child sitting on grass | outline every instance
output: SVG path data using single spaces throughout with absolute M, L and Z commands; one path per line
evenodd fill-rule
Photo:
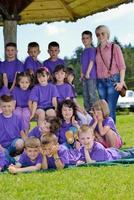
M 111 147 L 120 148 L 122 145 L 122 141 L 120 136 L 116 128 L 116 126 L 113 120 L 109 115 L 110 112 L 109 109 L 107 102 L 104 100 L 99 100 L 94 103 L 92 108 L 93 112 L 93 117 L 94 119 L 93 126 L 95 129 L 95 139 L 106 147 Z
M 68 152 L 66 147 L 58 144 L 58 139 L 53 133 L 52 135 L 46 136 L 42 136 L 41 139 L 42 154 L 43 156 L 42 169 L 62 169 L 66 166 L 68 166 L 69 162 Z
M 40 126 L 37 126 L 30 131 L 28 135 L 28 137 L 29 137 L 33 136 L 38 138 L 40 139 L 42 135 L 56 134 L 56 133 L 60 127 L 61 123 L 60 124 L 60 119 L 56 117 L 46 117 L 44 121 Z
M 10 173 L 15 174 L 21 172 L 27 172 L 36 171 L 41 169 L 42 157 L 41 153 L 40 152 L 40 141 L 39 139 L 34 137 L 29 137 L 31 138 L 26 138 L 25 141 L 25 147 L 24 151 L 21 155 L 17 163 L 15 164 L 17 165 L 10 165 L 8 169 Z

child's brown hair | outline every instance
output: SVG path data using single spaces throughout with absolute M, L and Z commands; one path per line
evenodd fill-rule
M 24 143 L 24 147 L 26 148 L 30 147 L 28 148 L 39 148 L 41 145 L 40 140 L 38 138 L 34 137 L 29 137 L 25 139 Z
M 45 136 L 47 135 L 42 135 L 41 138 L 41 145 L 45 146 L 46 145 L 52 143 L 57 144 L 58 140 L 57 136 L 53 134 L 49 135 Z
M 94 135 L 94 131 L 92 126 L 86 125 L 85 124 L 81 126 L 78 131 L 78 135 L 79 137 L 81 133 L 88 132 L 93 135 Z
M 98 100 L 94 103 L 92 107 L 93 111 L 96 110 L 101 110 L 103 114 L 103 117 L 106 118 L 109 116 L 110 112 L 109 107 L 107 103 L 103 98 L 102 100 Z

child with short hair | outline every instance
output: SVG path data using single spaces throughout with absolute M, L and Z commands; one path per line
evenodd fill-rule
M 31 76 L 32 75 L 36 75 L 35 74 L 38 68 L 39 69 L 42 65 L 38 59 L 38 56 L 40 52 L 40 48 L 38 43 L 36 42 L 30 42 L 28 45 L 28 49 L 27 53 L 30 55 L 26 58 L 24 65 L 25 70 L 29 72 Z
M 81 107 L 80 106 L 77 101 L 76 99 L 77 95 L 75 89 L 75 85 L 73 83 L 75 78 L 75 74 L 73 69 L 69 67 L 67 67 L 66 70 L 66 75 L 67 81 L 72 87 L 72 88 L 74 95 L 73 101 L 76 103 L 77 109 L 77 115 L 80 121 L 81 126 L 83 124 L 89 124 L 91 122 L 92 118 L 89 114 L 90 113 L 85 112 L 87 111 Z
M 54 71 L 54 82 L 58 91 L 59 95 L 58 100 L 58 102 L 62 102 L 63 100 L 68 99 L 74 98 L 74 95 L 72 87 L 68 82 L 67 84 L 66 77 L 66 69 L 64 65 L 57 65 Z
M 17 58 L 17 47 L 16 43 L 15 43 L 9 42 L 11 43 L 7 43 L 5 47 L 6 60 L 5 61 L 1 63 L 1 68 L 3 76 L 4 85 L 7 87 L 11 90 L 14 88 L 15 84 L 16 76 L 17 72 L 22 72 L 24 71 L 24 67 L 23 63 L 19 60 Z
M 47 68 L 45 67 L 38 69 L 36 73 L 36 77 L 38 84 L 34 86 L 32 90 L 30 95 L 29 100 L 33 102 L 31 114 L 31 119 L 33 118 L 35 114 L 38 116 L 38 125 L 41 125 L 44 120 L 46 115 L 49 116 L 56 116 L 57 104 L 57 99 L 59 96 L 58 92 L 56 88 L 56 86 L 51 83 L 48 82 L 50 75 L 50 74 Z
M 30 131 L 28 135 L 28 137 L 29 137 L 33 136 L 38 138 L 40 139 L 42 135 L 45 135 L 56 134 L 58 130 L 60 127 L 61 123 L 59 118 L 55 117 L 49 117 L 47 116 L 40 126 L 37 126 Z
M 0 148 L 4 148 L 8 150 L 9 154 L 11 154 L 12 155 L 21 153 L 24 147 L 24 143 L 23 139 L 25 136 L 24 130 L 23 128 L 21 119 L 13 113 L 14 107 L 14 102 L 12 97 L 11 96 L 3 95 L 0 99 L 0 105 L 2 112 L 0 115 Z
M 96 52 L 95 48 L 92 47 L 92 34 L 91 32 L 86 30 L 82 34 L 82 41 L 85 47 L 84 51 L 82 52 L 81 59 L 81 78 L 83 86 L 83 90 L 84 106 L 87 112 L 90 112 L 91 110 L 92 104 L 97 100 L 96 89 L 96 66 L 95 64 Z
M 59 58 L 58 59 L 58 55 L 60 51 L 60 47 L 58 43 L 54 41 L 52 43 L 51 41 L 48 45 L 48 52 L 50 56 L 51 57 L 43 62 L 43 66 L 46 66 L 49 70 L 52 75 L 54 71 L 56 66 L 59 65 L 64 65 L 64 60 L 63 60 Z
M 25 147 L 24 151 L 21 155 L 17 163 L 15 164 L 17 165 L 10 165 L 8 169 L 10 173 L 15 174 L 21 172 L 28 172 L 37 171 L 41 169 L 42 161 L 42 156 L 40 152 L 40 146 L 41 148 L 40 140 L 38 138 L 32 137 L 30 137 L 25 139 Z
M 13 98 L 15 101 L 15 108 L 14 113 L 22 119 L 23 126 L 26 134 L 27 135 L 30 125 L 30 105 L 29 98 L 31 90 L 31 83 L 32 85 L 31 77 L 28 73 L 24 72 L 20 72 L 22 73 L 18 73 L 16 79 L 16 86 L 12 91 Z
M 52 134 L 48 136 L 42 136 L 41 139 L 42 154 L 43 156 L 42 169 L 63 169 L 63 168 L 68 166 L 69 163 L 68 152 L 65 146 L 61 145 L 58 144 L 58 138 L 53 134 Z
M 110 111 L 109 112 L 109 107 L 106 101 L 104 100 L 99 100 L 94 103 L 92 108 L 93 114 L 93 119 L 94 119 L 92 124 L 95 129 L 95 135 L 96 141 L 100 142 L 102 144 L 106 147 L 113 147 L 120 148 L 122 145 L 122 141 L 120 136 L 116 128 L 116 126 L 113 120 L 109 115 Z

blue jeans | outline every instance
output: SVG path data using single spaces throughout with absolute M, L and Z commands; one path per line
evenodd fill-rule
M 97 86 L 100 99 L 105 99 L 107 102 L 109 106 L 110 111 L 110 115 L 116 123 L 116 106 L 119 95 L 119 92 L 116 91 L 114 87 L 114 83 L 121 81 L 120 80 L 120 76 L 119 74 L 115 74 L 114 76 L 113 74 L 113 80 L 110 78 L 98 79 L 97 82 Z M 114 82 L 113 81 L 114 79 Z
M 97 100 L 96 89 L 96 79 L 83 79 L 82 84 L 83 82 L 83 94 L 84 102 L 84 106 L 86 110 L 86 111 L 90 111 L 93 103 Z

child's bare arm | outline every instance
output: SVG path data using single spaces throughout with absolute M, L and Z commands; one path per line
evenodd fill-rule
M 34 166 L 25 167 L 21 168 L 15 167 L 17 166 L 10 165 L 8 169 L 10 173 L 14 174 L 22 172 L 29 172 L 36 171 L 41 169 L 41 163 L 38 164 Z
M 103 136 L 110 130 L 110 127 L 108 126 L 103 126 L 102 121 L 99 121 L 98 124 L 99 133 L 102 137 Z
M 31 114 L 30 120 L 31 119 L 34 117 L 37 107 L 37 102 L 33 102 Z
M 7 74 L 5 73 L 3 73 L 3 80 L 4 86 L 8 87 L 8 81 Z
M 54 97 L 52 99 L 52 104 L 55 108 L 56 111 L 57 109 L 57 99 L 58 98 Z
M 90 74 L 91 71 L 94 63 L 93 61 L 90 61 L 88 67 L 88 69 L 87 69 L 85 77 L 88 78 L 89 78 Z
M 65 165 L 63 164 L 58 154 L 58 145 L 56 145 L 53 147 L 52 154 L 54 158 L 55 164 L 57 169 L 63 169 Z
M 46 155 L 43 154 L 42 165 L 42 169 L 48 169 L 48 165 Z
M 84 151 L 86 162 L 87 163 L 91 163 L 95 162 L 95 161 L 91 159 L 89 152 L 89 150 L 90 148 L 86 146 L 84 147 Z
M 26 133 L 22 130 L 21 129 L 20 134 L 22 139 L 25 139 L 27 137 Z

